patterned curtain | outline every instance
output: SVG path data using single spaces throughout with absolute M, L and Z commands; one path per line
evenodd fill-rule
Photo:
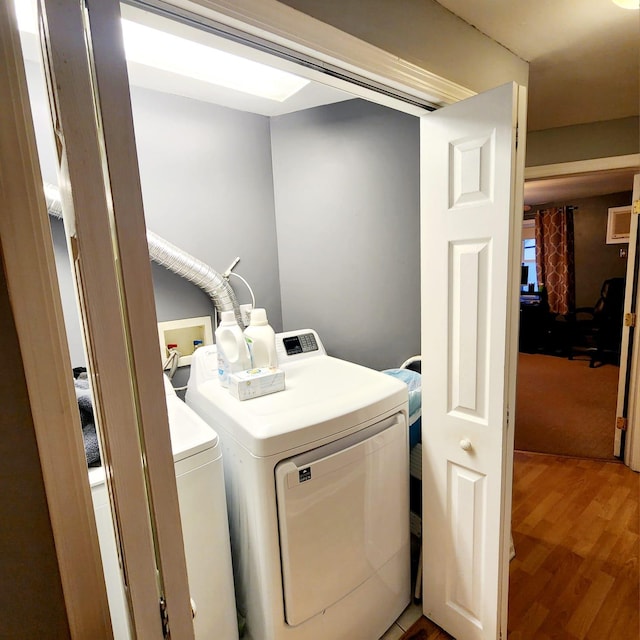
M 565 314 L 575 309 L 575 279 L 573 209 L 569 207 L 560 207 L 537 211 L 535 218 L 536 262 L 538 282 L 543 284 L 546 290 L 550 312 Z

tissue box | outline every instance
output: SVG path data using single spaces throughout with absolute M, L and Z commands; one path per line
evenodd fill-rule
M 241 401 L 273 393 L 284 390 L 285 386 L 285 380 L 284 371 L 276 368 L 256 368 L 231 374 L 229 375 L 229 393 Z

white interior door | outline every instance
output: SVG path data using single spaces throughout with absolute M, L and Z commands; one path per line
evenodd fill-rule
M 512 429 L 508 429 L 508 407 L 513 406 L 517 328 L 519 241 L 522 216 L 523 148 L 517 149 L 516 136 L 519 111 L 523 111 L 522 89 L 511 83 L 424 116 L 421 131 L 421 235 L 423 422 L 423 613 L 458 639 L 506 637 L 506 604 L 513 439 Z

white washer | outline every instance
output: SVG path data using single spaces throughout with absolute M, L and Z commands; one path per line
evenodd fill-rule
M 238 632 L 234 590 L 221 449 L 217 434 L 176 395 L 169 380 L 165 376 L 165 389 L 183 535 L 190 593 L 198 611 L 193 621 L 196 640 L 238 640 Z M 89 474 L 108 598 L 115 640 L 129 640 L 131 636 L 129 617 L 120 571 L 110 506 L 103 467 L 89 469 Z
M 216 429 L 223 448 L 238 609 L 246 616 L 248 637 L 254 640 L 378 640 L 410 601 L 409 470 L 408 466 L 407 389 L 402 381 L 358 365 L 327 356 L 317 334 L 310 329 L 276 335 L 279 366 L 285 371 L 285 391 L 243 401 L 237 400 L 218 384 L 215 346 L 203 347 L 195 351 L 187 393 L 187 403 Z

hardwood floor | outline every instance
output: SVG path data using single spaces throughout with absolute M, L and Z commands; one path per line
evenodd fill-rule
M 508 639 L 513 640 L 545 640 L 549 639 L 576 640 L 636 640 L 640 639 L 639 606 L 640 600 L 638 559 L 639 539 L 639 508 L 640 476 L 620 463 L 516 452 L 514 463 L 514 485 L 512 524 L 516 555 L 510 566 Z
M 425 617 L 420 617 L 398 640 L 454 640 L 451 636 Z

